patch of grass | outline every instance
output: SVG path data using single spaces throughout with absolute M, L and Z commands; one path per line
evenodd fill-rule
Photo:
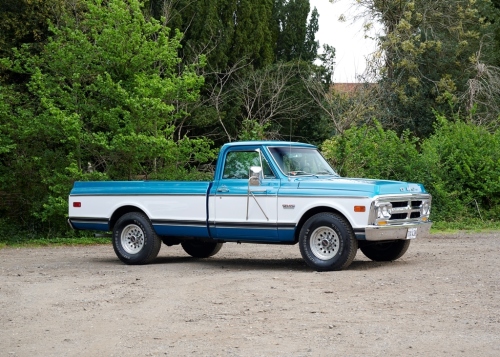
M 108 238 L 95 238 L 39 238 L 20 240 L 4 240 L 0 238 L 0 249 L 10 247 L 14 248 L 25 247 L 32 247 L 55 246 L 66 246 L 87 245 L 110 244 L 112 239 Z
M 69 229 L 59 232 L 51 231 L 47 231 L 46 227 L 39 227 L 34 225 L 21 227 L 6 219 L 0 219 L 0 249 L 8 247 L 28 247 L 51 246 L 87 245 L 104 244 L 112 243 L 110 237 L 95 237 L 94 232 L 86 231 L 76 231 Z
M 67 238 L 55 238 L 38 238 L 32 239 L 22 242 L 13 242 L 7 245 L 10 247 L 30 247 L 53 246 L 66 246 L 87 245 L 110 244 L 112 239 L 108 238 L 97 237 Z
M 110 237 L 95 237 L 91 232 L 70 232 L 66 234 L 52 235 L 42 235 L 37 232 L 30 230 L 16 230 L 15 228 L 3 226 L 2 233 L 0 237 L 0 249 L 8 247 L 29 247 L 52 246 L 86 245 L 105 244 L 109 244 L 111 241 Z
M 482 221 L 478 219 L 470 219 L 466 220 L 454 222 L 440 221 L 434 222 L 431 229 L 431 233 L 452 233 L 458 231 L 483 232 L 486 231 L 493 231 L 500 230 L 500 222 L 496 221 Z

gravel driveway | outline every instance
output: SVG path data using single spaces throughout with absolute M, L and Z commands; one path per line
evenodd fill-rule
M 246 245 L 226 244 L 216 256 L 205 260 L 191 258 L 179 247 L 163 247 L 154 263 L 146 266 L 126 266 L 116 258 L 111 245 L 69 247 L 0 249 L 0 356 L 332 356 L 500 356 L 500 232 L 437 235 L 413 241 L 406 255 L 398 261 L 387 263 L 371 262 L 360 253 L 346 271 L 315 273 L 302 262 L 298 246 Z

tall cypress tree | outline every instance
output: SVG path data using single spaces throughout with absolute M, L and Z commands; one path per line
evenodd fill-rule
M 254 68 L 261 68 L 273 62 L 274 50 L 270 26 L 273 6 L 273 0 L 205 0 L 201 1 L 181 0 L 175 3 L 173 8 L 168 8 L 169 2 L 164 0 L 151 0 L 148 5 L 153 16 L 157 18 L 166 15 L 165 11 L 169 12 L 167 18 L 170 27 L 179 29 L 184 33 L 182 54 L 188 62 L 194 56 L 202 53 L 207 55 L 208 64 L 211 69 L 222 71 L 245 58 Z
M 234 36 L 231 48 L 230 63 L 235 63 L 242 58 L 248 58 L 255 68 L 261 68 L 273 62 L 272 36 L 269 26 L 271 21 L 273 0 L 240 0 L 235 13 L 234 26 Z
M 154 17 L 166 16 L 170 28 L 178 28 L 183 34 L 181 54 L 184 63 L 190 64 L 198 54 L 206 54 L 205 86 L 202 90 L 203 104 L 187 110 L 190 114 L 186 117 L 183 128 L 193 135 L 209 135 L 216 140 L 220 138 L 225 141 L 235 139 L 241 130 L 241 123 L 249 118 L 242 105 L 241 83 L 254 78 L 265 78 L 256 72 L 268 73 L 285 68 L 287 77 L 291 68 L 298 64 L 277 65 L 274 70 L 267 67 L 279 63 L 301 61 L 301 73 L 311 69 L 309 65 L 316 59 L 318 46 L 315 35 L 318 29 L 318 13 L 315 8 L 310 15 L 309 0 L 177 0 L 173 2 L 168 0 L 150 0 L 149 8 Z M 287 101 L 291 95 L 295 98 L 288 103 L 308 102 L 308 94 L 300 85 L 301 79 L 297 71 L 295 77 L 290 79 L 285 86 L 292 86 L 294 90 L 285 90 Z M 318 119 L 319 114 L 308 107 L 296 122 L 306 118 L 309 126 Z M 291 118 L 275 116 L 273 131 L 280 131 L 284 120 L 289 127 Z M 286 129 L 288 134 L 300 126 L 294 124 L 293 129 Z
M 276 39 L 276 59 L 282 61 L 290 61 L 296 59 L 300 59 L 311 63 L 316 57 L 319 44 L 315 39 L 315 34 L 318 29 L 318 21 L 319 15 L 316 9 L 312 11 L 310 20 L 308 23 L 308 17 L 310 10 L 309 0 L 275 0 L 274 15 Z

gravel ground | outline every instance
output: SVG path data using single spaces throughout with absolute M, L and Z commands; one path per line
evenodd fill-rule
M 297 246 L 248 245 L 226 244 L 217 255 L 208 259 L 193 259 L 183 252 L 180 246 L 163 247 L 154 263 L 146 266 L 126 266 L 115 257 L 111 244 L 103 246 L 0 249 L 0 356 L 364 356 L 500 356 L 500 232 L 437 235 L 413 241 L 407 253 L 398 261 L 387 263 L 371 262 L 360 253 L 346 271 L 321 273 L 313 272 L 302 260 Z

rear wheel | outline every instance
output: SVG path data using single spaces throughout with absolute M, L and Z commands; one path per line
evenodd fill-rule
M 129 212 L 120 217 L 115 225 L 113 232 L 113 247 L 116 254 L 122 262 L 133 265 L 140 264 L 146 264 L 156 258 L 161 246 L 161 240 L 156 234 L 149 220 L 144 214 L 136 212 Z
M 318 271 L 324 271 L 341 270 L 347 268 L 353 261 L 357 251 L 358 245 L 353 232 L 349 224 L 341 216 L 331 213 L 326 212 L 319 213 L 309 218 L 302 227 L 299 237 L 299 244 L 302 257 L 309 266 Z
M 211 242 L 195 240 L 188 240 L 181 243 L 182 246 L 185 252 L 193 257 L 198 258 L 207 258 L 214 255 L 219 252 L 222 247 L 223 243 Z
M 360 249 L 365 256 L 374 261 L 392 261 L 397 259 L 403 256 L 406 252 L 411 242 L 410 240 L 397 240 L 390 242 L 379 242 L 366 245 L 360 248 Z

